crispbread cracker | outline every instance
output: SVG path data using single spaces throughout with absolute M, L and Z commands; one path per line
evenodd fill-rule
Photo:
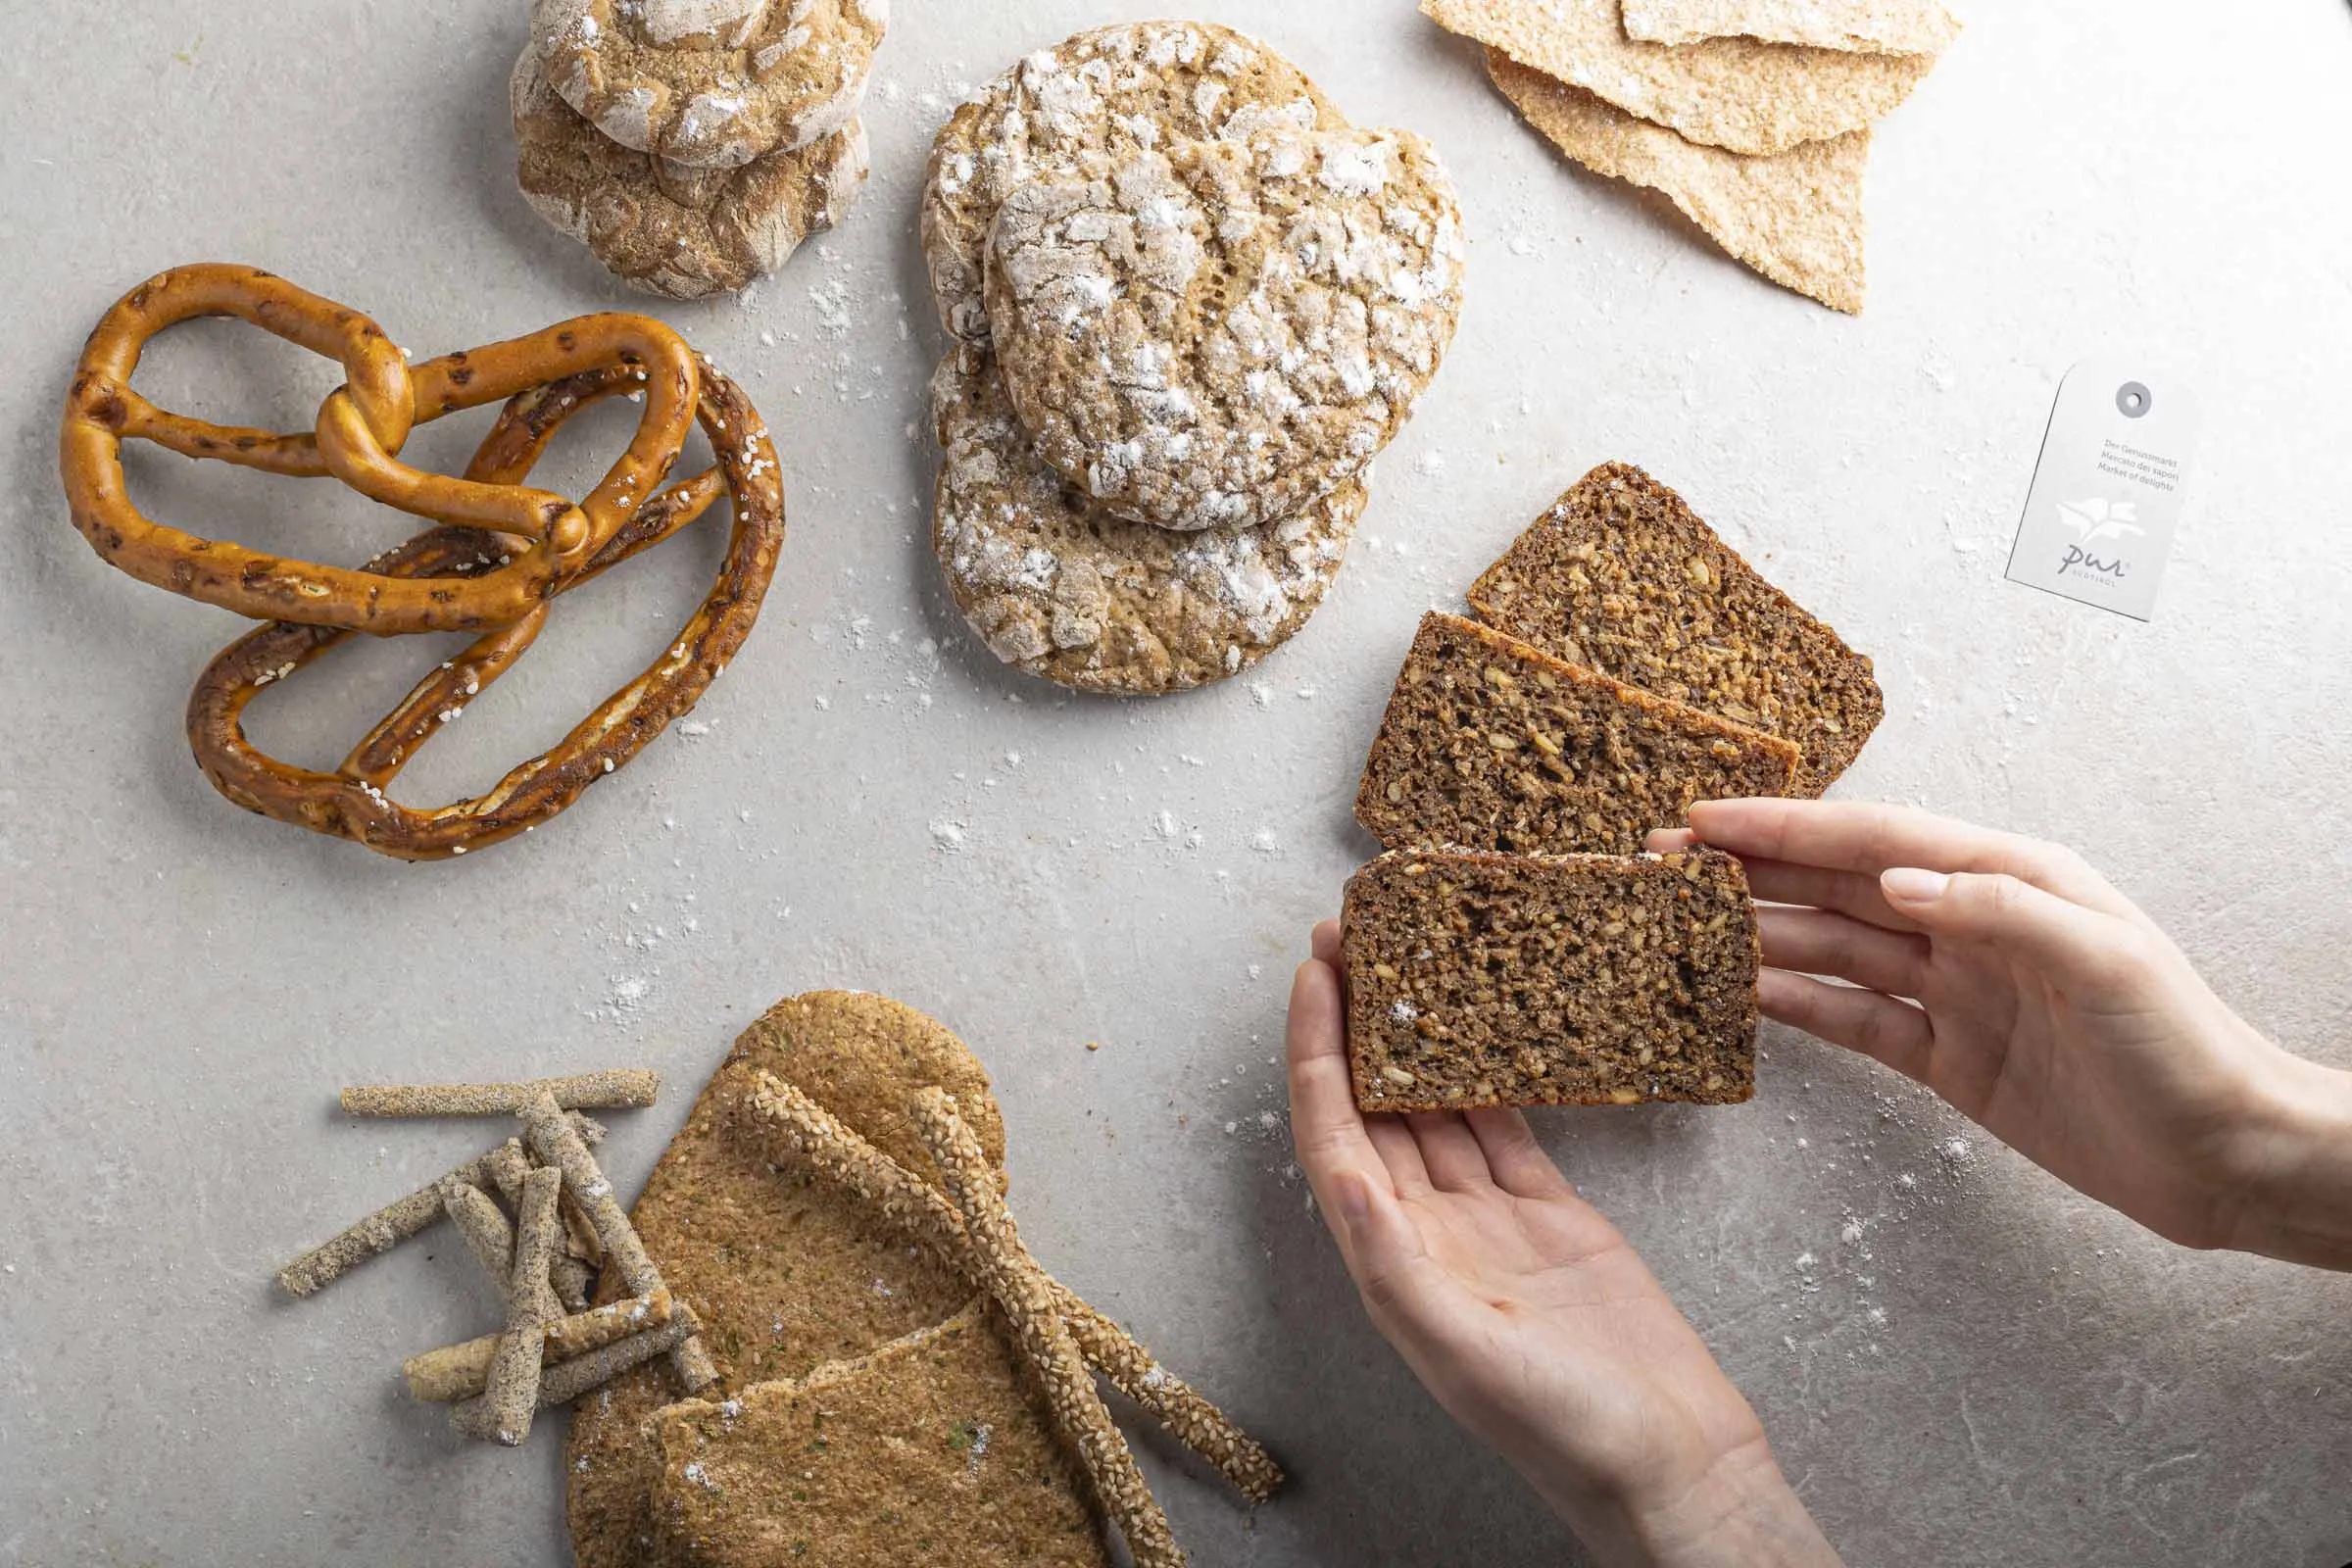
M 1600 96 L 1628 113 L 1674 129 L 1692 141 L 1763 156 L 1859 130 L 1902 102 L 1933 65 L 1932 56 L 1860 54 L 1728 38 L 1670 48 L 1626 37 L 1617 0 L 1423 0 L 1422 12 L 1445 27 L 1502 51 L 1519 63 Z
M 1626 683 L 1790 740 L 1804 752 L 1791 794 L 1816 798 L 1854 760 L 1885 713 L 1872 662 L 1754 570 L 1671 490 L 1630 465 L 1606 463 L 1566 490 L 1471 587 L 1467 598 L 1484 622 L 1566 662 L 1592 666 Z
M 665 1568 L 896 1568 L 933 1562 L 1024 1564 L 1044 1568 L 1107 1568 L 1109 1559 L 1084 1500 L 1085 1481 L 1041 1407 L 1032 1379 L 1009 1361 L 988 1311 L 976 1302 L 944 1324 L 918 1331 L 857 1360 L 816 1369 L 802 1381 L 762 1384 L 724 1403 L 694 1399 L 669 1406 L 655 1421 L 658 1561 Z
M 893 1157 L 921 1169 L 925 1154 L 905 1110 L 919 1088 L 937 1085 L 954 1095 L 996 1163 L 1003 1158 L 1003 1124 L 981 1065 L 947 1028 L 895 1001 L 856 993 L 820 992 L 782 1001 L 743 1033 L 657 1165 L 631 1213 L 635 1227 L 672 1293 L 700 1315 L 703 1343 L 722 1375 L 714 1396 L 758 1383 L 803 1377 L 821 1364 L 855 1358 L 962 1310 L 971 1287 L 875 1218 L 857 1195 L 804 1171 L 775 1168 L 746 1103 L 760 1069 L 791 1082 Z M 656 1450 L 650 1418 L 678 1396 L 664 1365 L 657 1363 L 616 1380 L 575 1410 L 567 1450 L 568 1521 L 579 1568 L 642 1568 L 651 1560 Z M 621 1295 L 620 1282 L 607 1269 L 599 1298 Z
M 1624 30 L 1632 39 L 1682 46 L 1725 36 L 1864 53 L 1938 55 L 1958 37 L 1962 24 L 1938 0 L 1622 0 Z
M 1489 49 L 1489 68 L 1496 84 L 1536 128 L 1570 158 L 1598 173 L 1657 189 L 1736 258 L 1770 279 L 1840 312 L 1859 314 L 1865 297 L 1863 180 L 1872 133 L 1865 127 L 1826 141 L 1807 143 L 1771 158 L 1751 158 L 1697 144 Z

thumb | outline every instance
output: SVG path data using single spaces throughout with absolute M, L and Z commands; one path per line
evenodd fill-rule
M 1940 936 L 1983 942 L 2043 970 L 2050 982 L 2076 988 L 2102 989 L 2121 981 L 2138 934 L 2120 920 L 2059 897 L 2011 875 L 1990 873 L 1945 873 L 1910 868 L 1891 868 L 1881 874 L 1881 890 L 1894 909 L 1934 937 Z
M 1333 1205 L 1344 1229 L 1345 1255 L 1368 1309 L 1377 1317 L 1390 1313 L 1414 1320 L 1427 1315 L 1443 1278 L 1421 1236 L 1393 1195 L 1379 1191 L 1362 1172 L 1345 1170 L 1334 1179 Z

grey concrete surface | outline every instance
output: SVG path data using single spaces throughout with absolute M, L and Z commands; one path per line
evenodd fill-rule
M 1297 1487 L 1251 1518 L 1154 1449 L 1170 1513 L 1204 1565 L 1493 1565 L 1575 1560 L 1517 1481 L 1449 1427 L 1368 1329 L 1291 1171 L 1276 1057 L 1289 969 L 1367 844 L 1348 821 L 1352 777 L 1408 632 L 1592 462 L 1642 462 L 1881 662 L 1890 717 L 1844 792 L 1922 803 L 2074 842 L 2156 912 L 2232 1001 L 2291 1048 L 2351 1067 L 2345 712 L 2352 708 L 2345 375 L 2352 365 L 2352 15 L 2330 0 L 1990 0 L 1874 154 L 1870 314 L 1847 321 L 1749 278 L 1658 202 L 1562 167 L 1405 0 L 1205 5 L 1293 53 L 1357 120 L 1429 134 L 1458 174 L 1475 242 L 1469 303 L 1449 364 L 1382 469 L 1357 552 L 1318 620 L 1255 675 L 1173 701 L 1077 701 L 999 670 L 948 606 L 927 552 L 922 383 L 938 348 L 911 233 L 927 139 L 966 86 L 1076 27 L 1159 9 L 1140 0 L 905 1 L 871 105 L 877 177 L 850 225 L 743 300 L 656 310 L 744 377 L 779 435 L 793 530 L 764 621 L 696 720 L 530 839 L 455 863 L 411 868 L 233 811 L 196 774 L 178 731 L 187 682 L 235 622 L 107 570 L 68 527 L 53 472 L 54 418 L 81 334 L 114 297 L 172 263 L 243 259 L 361 308 L 420 354 L 638 306 L 514 195 L 501 88 L 523 26 L 521 0 L 116 0 L 14 30 L 0 76 L 0 1559 L 13 1563 L 564 1563 L 558 1430 L 510 1454 L 458 1444 L 394 1389 L 401 1356 L 496 1323 L 492 1293 L 444 1233 L 296 1305 L 271 1298 L 279 1262 L 472 1149 L 472 1128 L 346 1124 L 329 1111 L 338 1084 L 657 1065 L 673 1086 L 659 1108 L 616 1118 L 610 1164 L 631 1193 L 734 1032 L 774 997 L 826 985 L 887 991 L 949 1020 L 991 1064 L 1011 1131 L 1016 1208 L 1041 1256 L 1281 1449 Z M 2328 1565 L 2352 1558 L 2352 1282 L 2238 1257 L 2183 1254 L 2082 1200 L 1871 1064 L 1778 1031 L 1752 1106 L 1545 1115 L 1546 1143 L 1651 1260 L 1760 1410 L 1794 1482 L 1853 1564 Z M 2212 411 L 2203 463 L 2156 622 L 2142 627 L 2003 583 L 2000 569 L 2058 376 L 2077 358 L 2120 345 L 2192 366 Z M 681 542 L 564 604 L 541 647 L 410 775 L 412 798 L 477 787 L 554 735 L 667 639 L 712 556 Z M 312 489 L 145 455 L 133 477 L 153 510 L 242 538 L 363 559 L 402 522 Z M 142 375 L 167 403 L 257 423 L 306 425 L 331 370 L 214 322 L 168 338 Z M 404 644 L 344 656 L 263 705 L 264 740 L 330 760 L 432 652 Z M 469 431 L 433 429 L 411 450 L 455 462 Z M 586 438 L 553 470 L 575 486 L 592 470 Z

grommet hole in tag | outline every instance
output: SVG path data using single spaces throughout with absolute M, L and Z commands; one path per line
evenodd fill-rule
M 2144 621 L 2150 620 L 2179 521 L 2202 422 L 2194 391 L 2171 371 L 2121 360 L 2089 360 L 2070 368 L 2060 387 L 2009 563 L 2008 579 Z

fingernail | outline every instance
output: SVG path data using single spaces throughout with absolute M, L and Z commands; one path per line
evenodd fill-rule
M 1892 903 L 1917 905 L 1934 903 L 1943 896 L 1951 880 L 1949 874 L 1915 868 L 1892 868 L 1884 872 L 1881 879 L 1882 891 Z

